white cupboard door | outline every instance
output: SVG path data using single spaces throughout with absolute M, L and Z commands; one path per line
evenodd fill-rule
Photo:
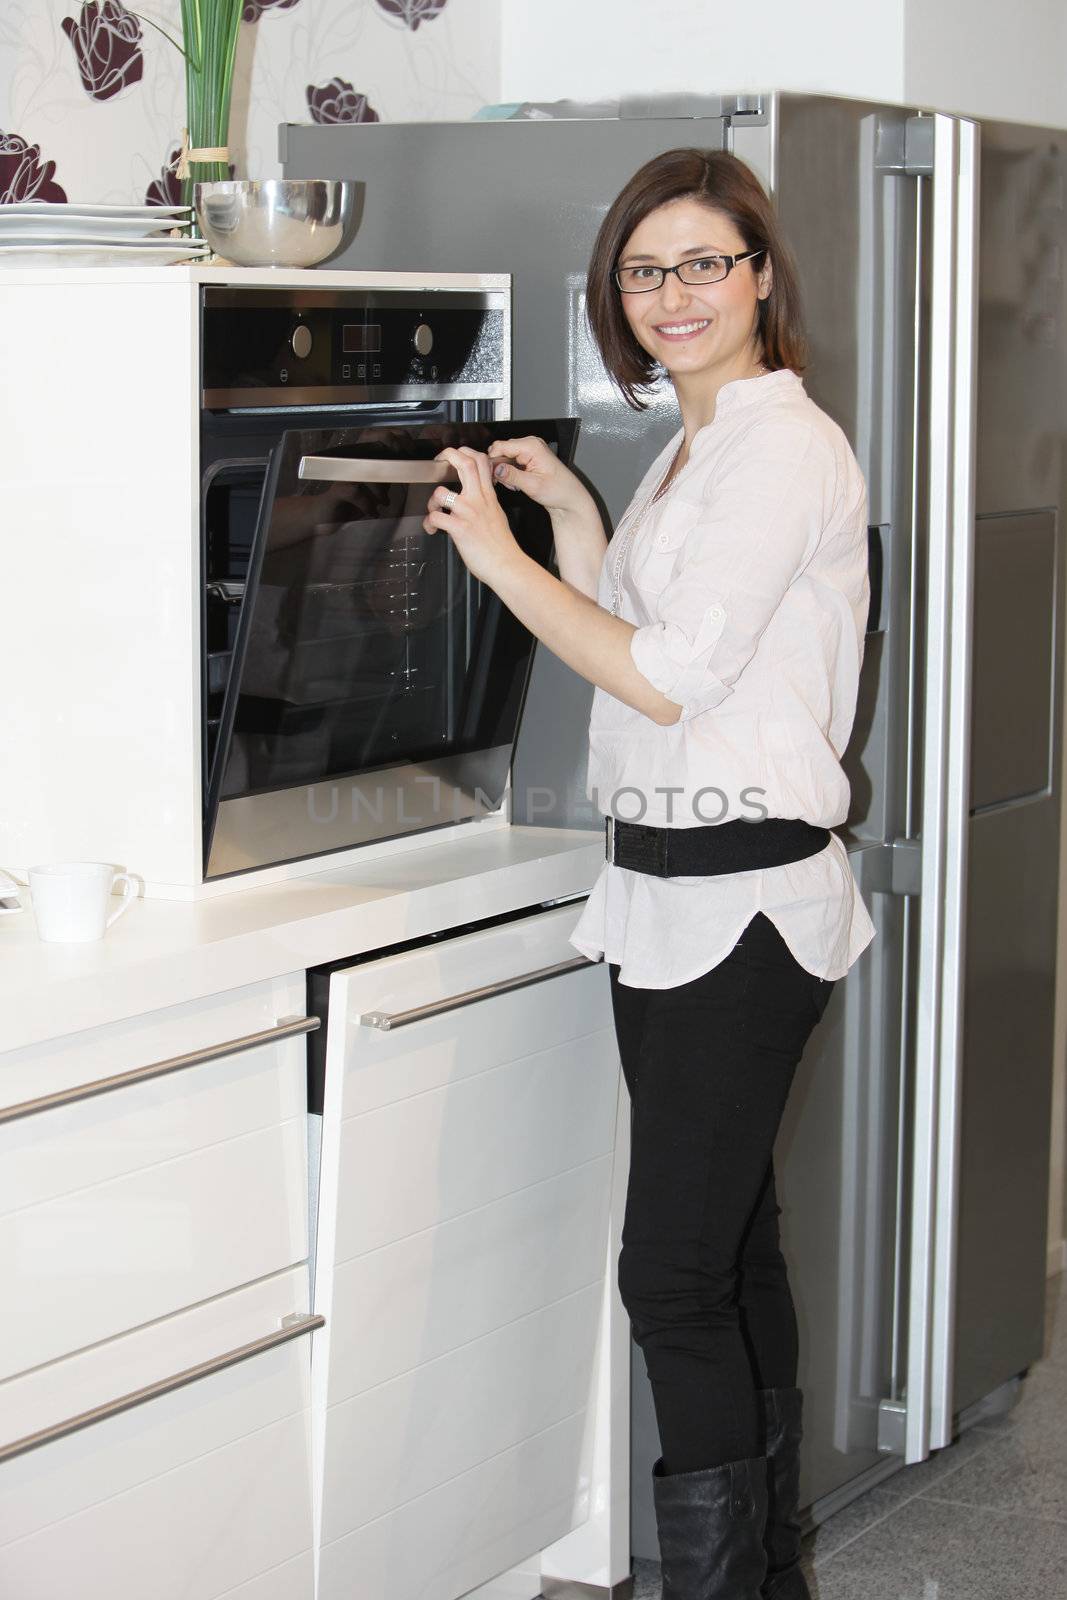
M 301 1555 L 226 1592 L 222 1600 L 305 1600 L 314 1593 L 314 1565 L 313 1552 L 309 1549 Z
M 320 1600 L 452 1600 L 567 1534 L 590 1515 L 598 1340 L 615 1264 L 609 1260 L 609 1221 L 620 1076 L 605 969 L 582 961 L 568 942 L 578 908 L 567 906 L 334 974 L 330 996 L 315 1306 L 328 1320 L 317 1345 L 313 1389 Z
M 312 1600 L 309 1414 L 308 1271 L 300 1267 L 0 1385 L 0 1594 L 23 1600 L 113 1600 L 118 1596 L 152 1596 L 154 1600 L 213 1600 L 235 1590 L 250 1600 L 276 1600 L 273 1574 L 289 1571 L 284 1600 Z M 205 1374 L 141 1403 L 114 1409 L 148 1385 L 161 1385 L 204 1364 Z M 68 1433 L 63 1428 L 97 1408 L 100 1417 Z M 254 1342 L 266 1348 L 236 1361 L 236 1352 Z M 25 1449 L 42 1430 L 56 1430 L 50 1441 Z
M 5 1076 L 0 1104 L 0 1279 L 7 1302 L 20 1308 L 0 1326 L 0 1381 L 297 1263 L 307 1258 L 306 1051 L 300 1018 L 277 1017 L 278 1003 L 304 1006 L 302 981 L 281 993 L 269 983 L 78 1037 L 36 1054 L 35 1064 L 18 1058 Z M 121 1084 L 102 1091 L 97 1086 L 117 1077 Z M 30 1090 L 29 1068 L 38 1069 Z

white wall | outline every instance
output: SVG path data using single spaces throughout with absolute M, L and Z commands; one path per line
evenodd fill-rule
M 501 100 L 614 99 L 621 94 L 679 90 L 712 92 L 770 89 L 805 89 L 882 100 L 903 100 L 904 52 L 902 0 L 862 7 L 853 0 L 763 0 L 755 6 L 729 7 L 716 0 L 501 0 Z
M 277 129 L 279 122 L 309 120 L 308 90 L 343 78 L 384 121 L 462 119 L 498 97 L 500 0 L 410 0 L 398 10 L 376 0 L 247 0 L 245 11 L 257 20 L 243 24 L 239 41 L 229 141 L 238 176 L 278 176 Z M 69 201 L 139 204 L 177 147 L 185 118 L 182 62 L 178 51 L 147 21 L 113 93 L 103 94 L 106 82 L 87 88 L 62 20 L 84 18 L 83 0 L 0 0 L 0 134 L 23 141 L 36 153 L 24 161 L 16 193 L 4 192 L 16 162 L 0 160 L 0 200 L 34 198 L 34 184 L 54 182 Z M 127 0 L 125 11 L 144 14 L 174 36 L 180 34 L 180 0 Z M 122 46 L 101 26 L 98 53 L 114 67 Z
M 908 102 L 998 120 L 1067 126 L 1067 0 L 905 0 L 904 77 Z
M 810 90 L 1012 120 L 1067 126 L 1067 0 L 888 0 L 863 7 L 854 0 L 764 0 L 757 6 L 728 8 L 715 0 L 501 0 L 501 97 L 504 101 L 617 98 L 620 94 L 682 91 Z

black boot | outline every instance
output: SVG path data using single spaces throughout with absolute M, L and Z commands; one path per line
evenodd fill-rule
M 767 1558 L 767 1574 L 760 1592 L 764 1600 L 810 1600 L 810 1592 L 800 1565 L 801 1532 L 798 1517 L 802 1398 L 802 1392 L 795 1388 L 759 1390 L 762 1434 L 768 1462 L 768 1510 L 764 1539 Z
M 654 1466 L 654 1497 L 662 1564 L 662 1600 L 758 1600 L 767 1566 L 762 1537 L 767 1507 L 767 1462 L 761 1458 L 730 1463 L 703 1471 L 663 1475 L 661 1460 Z

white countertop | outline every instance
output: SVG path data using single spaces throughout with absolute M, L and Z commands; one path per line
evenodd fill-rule
M 381 289 L 400 290 L 507 291 L 511 276 L 497 273 L 417 272 L 384 272 L 332 268 L 236 267 L 214 257 L 204 262 L 187 262 L 163 266 L 147 261 L 80 266 L 66 265 L 20 267 L 12 265 L 0 266 L 0 284 L 38 288 L 43 285 L 152 284 L 164 286 L 182 283 L 187 285 L 220 284 L 236 287 Z M 47 246 L 40 246 L 42 253 L 47 253 Z
M 441 844 L 423 843 L 371 863 L 323 870 L 298 878 L 196 902 L 140 901 L 97 943 L 52 945 L 38 940 L 32 910 L 0 919 L 0 1050 L 8 1051 L 170 1005 L 435 932 L 456 924 L 589 891 L 603 861 L 602 835 L 588 831 L 512 826 Z

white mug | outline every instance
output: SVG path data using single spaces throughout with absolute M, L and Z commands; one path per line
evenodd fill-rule
M 39 938 L 51 942 L 85 942 L 101 939 L 104 933 L 129 907 L 137 893 L 137 884 L 129 875 L 106 863 L 76 862 L 33 866 L 27 874 Z M 113 889 L 120 884 L 124 885 L 122 901 L 109 916 L 108 909 Z

